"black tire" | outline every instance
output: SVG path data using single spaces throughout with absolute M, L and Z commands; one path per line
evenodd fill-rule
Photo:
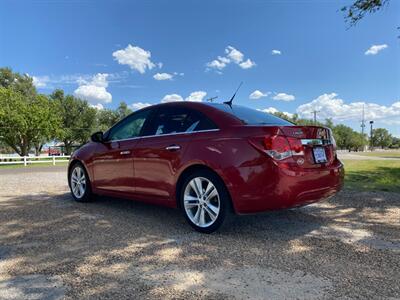
M 84 166 L 79 162 L 75 162 L 70 168 L 70 170 L 68 176 L 68 181 L 72 197 L 73 197 L 75 201 L 80 202 L 89 202 L 94 200 L 94 196 L 92 192 L 91 185 L 91 183 L 87 172 Z M 72 181 L 73 180 L 74 170 L 78 168 L 80 168 L 80 169 L 82 173 L 85 178 L 85 183 L 84 192 L 82 195 L 78 195 L 73 189 L 75 185 Z
M 185 178 L 183 183 L 179 192 L 179 199 L 180 207 L 185 218 L 190 225 L 197 231 L 208 234 L 213 232 L 219 229 L 223 224 L 226 218 L 231 215 L 232 210 L 231 205 L 231 201 L 230 196 L 224 183 L 216 174 L 210 171 L 206 170 L 200 170 L 194 172 Z M 194 212 L 200 209 L 201 205 L 193 206 L 193 213 L 187 211 L 185 207 L 184 199 L 186 190 L 191 181 L 196 178 L 201 178 L 206 179 L 212 183 L 216 189 L 218 193 L 219 203 L 219 212 L 212 224 L 208 226 L 199 226 L 191 220 L 190 214 L 192 214 L 192 219 Z M 207 203 L 203 202 L 202 206 L 207 206 L 205 210 L 209 216 L 212 211 L 208 209 Z M 203 181 L 202 185 L 207 185 L 207 181 Z

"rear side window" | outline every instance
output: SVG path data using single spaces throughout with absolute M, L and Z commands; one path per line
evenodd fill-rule
M 249 125 L 261 125 L 282 126 L 293 125 L 293 124 L 285 120 L 270 114 L 243 106 L 235 105 L 230 106 L 226 104 L 214 103 L 209 103 L 209 105 L 228 113 L 232 115 L 241 120 L 244 124 Z
M 146 135 L 159 135 L 179 133 L 192 132 L 203 130 L 216 129 L 215 124 L 199 112 L 184 108 L 170 107 L 162 107 L 155 115 L 152 120 L 149 126 L 149 130 L 146 130 Z

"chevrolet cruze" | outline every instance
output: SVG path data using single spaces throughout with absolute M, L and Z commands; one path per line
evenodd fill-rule
M 159 205 L 179 208 L 190 225 L 198 231 L 208 233 L 215 231 L 221 226 L 228 214 L 246 214 L 301 206 L 327 198 L 340 190 L 343 184 L 344 169 L 336 154 L 334 138 L 330 129 L 316 126 L 297 126 L 272 115 L 238 105 L 194 102 L 176 102 L 151 106 L 132 113 L 104 133 L 100 132 L 93 134 L 89 142 L 72 154 L 68 169 L 68 179 L 73 198 L 79 202 L 90 201 L 95 194 L 132 199 Z

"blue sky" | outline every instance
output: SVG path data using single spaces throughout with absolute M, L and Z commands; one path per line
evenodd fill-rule
M 313 109 L 319 110 L 318 118 L 332 117 L 336 123 L 344 123 L 358 130 L 363 105 L 368 120 L 375 119 L 376 126 L 388 128 L 395 136 L 400 136 L 400 49 L 397 26 L 400 26 L 400 2 L 392 0 L 384 10 L 368 16 L 355 27 L 347 29 L 340 8 L 350 1 L 106 1 L 11 1 L 1 0 L 0 5 L 0 65 L 35 77 L 35 82 L 40 92 L 50 94 L 56 87 L 86 99 L 93 105 L 115 108 L 122 99 L 134 108 L 163 101 L 186 100 L 204 100 L 217 95 L 219 101 L 229 98 L 240 82 L 244 82 L 235 102 L 259 109 L 276 110 L 292 113 L 298 112 L 301 116 L 310 117 Z

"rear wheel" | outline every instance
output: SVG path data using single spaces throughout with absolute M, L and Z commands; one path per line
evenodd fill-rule
M 79 202 L 87 202 L 91 200 L 93 196 L 91 189 L 90 181 L 86 171 L 84 167 L 81 163 L 75 163 L 71 168 L 69 175 L 69 184 L 72 195 L 75 200 Z
M 230 212 L 230 200 L 229 195 L 224 184 L 220 178 L 210 171 L 203 170 L 195 172 L 187 177 L 184 182 L 180 194 L 180 200 L 181 208 L 188 223 L 197 231 L 205 233 L 210 233 L 216 231 L 223 223 L 227 214 Z

